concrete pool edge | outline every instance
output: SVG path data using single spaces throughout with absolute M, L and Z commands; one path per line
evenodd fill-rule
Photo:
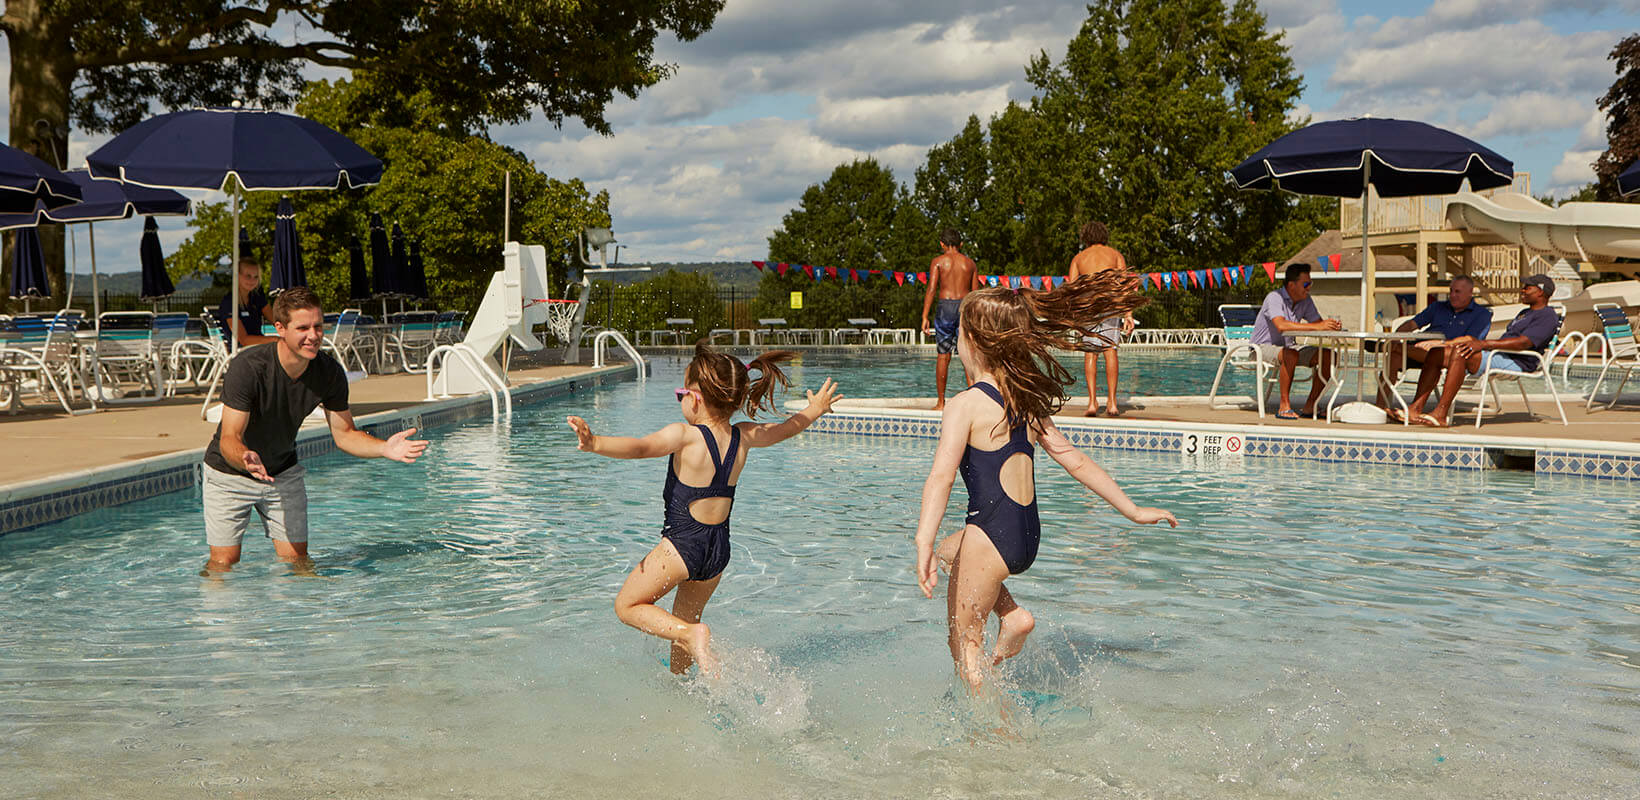
M 1078 417 L 1055 417 L 1055 423 L 1077 446 L 1097 448 L 1236 458 L 1247 456 L 1376 465 L 1392 465 L 1464 470 L 1496 469 L 1517 465 L 1536 474 L 1624 481 L 1640 480 L 1640 445 L 1555 438 L 1442 433 L 1301 428 L 1273 429 L 1269 426 L 1144 419 L 1097 420 Z M 877 402 L 849 399 L 808 429 L 814 433 L 937 439 L 939 430 L 940 412 L 903 406 L 913 399 L 885 398 Z
M 84 513 L 196 487 L 199 483 L 204 446 L 112 465 L 106 465 L 0 486 L 0 535 L 62 521 Z M 489 415 L 489 396 L 481 394 L 414 404 L 357 418 L 356 426 L 383 438 L 409 427 L 432 429 Z M 622 362 L 578 374 L 520 383 L 509 388 L 515 404 L 534 402 L 602 385 L 637 378 L 631 363 Z M 305 426 L 297 438 L 298 458 L 309 459 L 336 449 L 326 426 Z

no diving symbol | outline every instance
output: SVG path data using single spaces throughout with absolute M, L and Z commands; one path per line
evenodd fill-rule
M 1226 438 L 1224 442 L 1224 451 L 1227 453 L 1240 453 L 1242 449 L 1243 443 L 1239 436 L 1232 435 Z

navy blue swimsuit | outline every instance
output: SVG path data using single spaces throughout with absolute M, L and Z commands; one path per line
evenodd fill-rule
M 729 521 L 727 517 L 720 523 L 708 525 L 696 520 L 690 512 L 691 503 L 702 499 L 723 497 L 733 499 L 736 487 L 728 483 L 734 466 L 740 441 L 740 431 L 733 426 L 730 442 L 724 455 L 720 460 L 717 445 L 710 430 L 705 425 L 696 425 L 703 435 L 714 466 L 713 478 L 709 486 L 699 487 L 682 483 L 677 476 L 672 457 L 668 461 L 668 470 L 663 490 L 666 520 L 661 535 L 671 541 L 687 567 L 689 580 L 700 581 L 712 579 L 720 574 L 728 564 L 730 556 Z
M 1040 541 L 1040 525 L 1037 504 L 1034 497 L 1029 505 L 1021 505 L 1008 496 L 1001 484 L 1000 472 L 1005 462 L 1014 455 L 1022 453 L 1034 459 L 1034 447 L 1029 441 L 1026 427 L 1023 423 L 1011 429 L 1009 441 L 997 450 L 981 450 L 970 445 L 966 447 L 960 466 L 960 471 L 969 495 L 969 503 L 966 521 L 984 531 L 999 553 L 1012 575 L 1022 573 L 1034 562 Z M 1000 392 L 989 383 L 981 382 L 973 385 L 1005 408 Z

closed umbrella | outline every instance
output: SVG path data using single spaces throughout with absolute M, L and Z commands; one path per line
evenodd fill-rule
M 370 217 L 369 234 L 369 245 L 373 284 L 373 296 L 382 299 L 382 313 L 384 323 L 387 312 L 387 299 L 396 295 L 396 271 L 393 266 L 387 234 L 380 214 L 373 212 Z
M 411 289 L 408 278 L 408 256 L 405 237 L 399 223 L 395 222 L 392 227 L 392 242 L 390 262 L 393 273 L 393 284 L 396 294 L 400 299 L 400 310 L 403 311 L 403 300 L 411 295 Z
M 270 296 L 290 288 L 307 285 L 299 237 L 295 223 L 295 215 L 290 199 L 282 196 L 277 207 L 274 234 Z
M 141 269 L 142 298 L 151 302 L 170 296 L 176 291 L 167 272 L 162 249 L 159 241 L 157 224 L 153 216 L 148 216 L 145 221 L 143 234 L 140 241 L 139 250 Z
M 1366 117 L 1313 124 L 1277 139 L 1230 170 L 1240 189 L 1278 189 L 1302 195 L 1361 198 L 1363 211 L 1362 226 L 1363 279 L 1360 322 L 1365 329 L 1374 280 L 1368 244 L 1370 225 L 1369 185 L 1382 197 L 1402 197 L 1454 193 L 1467 181 L 1473 192 L 1512 184 L 1513 162 L 1458 134 L 1416 121 Z M 1381 412 L 1346 408 L 1350 418 L 1368 419 L 1381 416 Z
M 31 311 L 31 300 L 49 298 L 51 292 L 44 265 L 43 253 L 36 226 L 18 228 L 12 253 L 10 286 L 9 295 L 11 299 L 25 301 L 25 310 Z
M 230 205 L 235 235 L 230 269 L 236 270 L 239 259 L 239 226 L 240 198 L 242 191 L 357 188 L 378 183 L 382 172 L 382 162 L 338 132 L 316 122 L 283 112 L 237 108 L 191 109 L 159 115 L 130 127 L 86 157 L 92 176 L 155 187 L 220 189 L 232 195 Z M 238 318 L 237 290 L 232 295 L 230 323 Z
M 1640 159 L 1621 172 L 1617 178 L 1620 195 L 1627 196 L 1640 193 Z
M 419 238 L 410 242 L 408 267 L 406 271 L 409 287 L 409 293 L 420 299 L 430 299 Z
M 39 203 L 50 209 L 78 202 L 81 198 L 80 189 L 59 170 L 29 153 L 0 144 L 0 213 L 30 213 Z
M 350 268 L 350 298 L 354 300 L 368 299 L 371 295 L 370 277 L 366 267 L 363 249 L 356 235 L 350 235 L 348 247 Z

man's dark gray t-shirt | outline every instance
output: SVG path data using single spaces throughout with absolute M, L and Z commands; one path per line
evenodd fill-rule
M 348 410 L 348 385 L 344 368 L 329 354 L 321 352 L 298 378 L 292 380 L 279 362 L 276 342 L 250 347 L 230 362 L 223 384 L 222 397 L 225 406 L 251 415 L 243 439 L 246 448 L 257 453 L 270 476 L 275 476 L 297 464 L 295 439 L 303 420 L 319 405 L 336 412 Z M 231 466 L 221 455 L 221 424 L 205 452 L 204 464 L 224 473 L 250 477 L 246 473 Z
M 1542 353 L 1558 330 L 1560 324 L 1559 317 L 1555 310 L 1546 306 L 1538 309 L 1528 308 L 1519 313 L 1510 323 L 1500 338 L 1505 339 L 1523 336 L 1531 342 L 1529 349 Z M 1526 370 L 1537 369 L 1538 358 L 1522 357 L 1506 354 L 1502 354 Z

